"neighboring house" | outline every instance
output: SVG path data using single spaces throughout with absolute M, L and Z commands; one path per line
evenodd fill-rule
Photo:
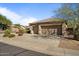
M 12 25 L 11 28 L 12 32 L 17 33 L 19 32 L 19 28 L 14 25 Z M 23 30 L 27 29 L 25 27 L 21 25 L 21 29 L 25 29 Z
M 62 19 L 54 18 L 50 18 L 48 19 L 43 20 L 36 22 L 28 24 L 30 25 L 30 27 L 31 33 L 34 34 L 48 35 L 54 35 L 52 34 L 61 35 L 67 33 L 65 31 L 67 26 L 66 25 L 64 20 Z
M 19 32 L 19 29 L 17 28 L 13 25 L 11 27 L 12 32 L 15 33 Z

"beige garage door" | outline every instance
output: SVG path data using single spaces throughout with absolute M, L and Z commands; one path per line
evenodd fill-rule
M 42 26 L 42 34 L 49 35 L 57 35 L 57 28 L 54 28 L 50 26 Z

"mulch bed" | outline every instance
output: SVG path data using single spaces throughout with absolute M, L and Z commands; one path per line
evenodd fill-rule
M 61 39 L 59 46 L 59 47 L 64 48 L 76 50 L 79 50 L 79 41 L 66 39 Z

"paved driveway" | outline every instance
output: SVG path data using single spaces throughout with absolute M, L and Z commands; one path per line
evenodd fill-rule
M 49 55 L 45 54 L 33 51 L 28 50 L 21 48 L 13 46 L 6 44 L 0 42 L 0 56 L 47 56 Z

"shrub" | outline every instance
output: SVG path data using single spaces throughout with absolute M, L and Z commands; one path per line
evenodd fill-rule
M 3 38 L 4 37 L 8 37 L 10 35 L 11 31 L 8 29 L 7 28 L 4 32 Z
M 8 37 L 11 38 L 16 36 L 14 34 L 10 34 Z
M 30 29 L 26 29 L 26 33 L 30 33 Z
M 18 36 L 22 36 L 24 34 L 22 33 L 18 33 Z
M 22 36 L 24 34 L 24 30 L 20 29 L 18 33 L 18 36 Z
M 26 33 L 30 33 L 30 30 L 26 30 Z
M 7 35 L 11 33 L 12 32 L 8 29 L 7 28 L 4 32 L 4 34 L 6 34 Z
M 4 33 L 3 37 L 7 37 L 11 38 L 15 36 L 14 34 L 11 34 L 11 30 L 10 29 L 6 29 L 4 32 Z
M 9 35 L 5 35 L 4 33 L 3 37 L 7 37 Z

